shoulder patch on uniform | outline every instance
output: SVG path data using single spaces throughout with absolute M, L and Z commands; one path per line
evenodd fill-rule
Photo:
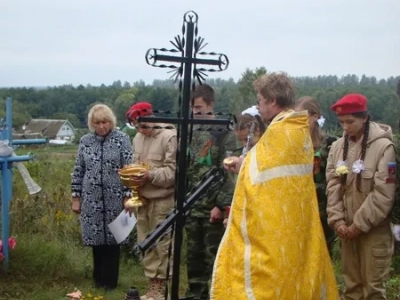
M 397 163 L 395 162 L 389 162 L 388 165 L 388 177 L 386 179 L 386 183 L 396 183 L 397 181 Z

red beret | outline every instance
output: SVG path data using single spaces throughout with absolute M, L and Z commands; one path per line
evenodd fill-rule
M 153 111 L 152 106 L 150 103 L 146 102 L 138 102 L 130 107 L 127 112 L 126 115 L 127 119 L 131 120 L 135 119 L 140 116 L 148 116 L 153 114 L 152 109 Z
M 360 94 L 348 94 L 343 97 L 334 104 L 331 106 L 331 110 L 333 110 L 338 115 L 346 115 L 355 113 L 366 112 L 367 110 L 367 98 L 364 96 Z

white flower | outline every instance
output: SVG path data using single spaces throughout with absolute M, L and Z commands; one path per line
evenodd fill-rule
M 352 168 L 353 173 L 357 174 L 361 173 L 361 171 L 365 170 L 365 166 L 363 161 L 359 159 L 357 160 L 353 163 Z
M 323 126 L 325 122 L 327 120 L 321 115 L 319 119 L 317 120 L 317 124 L 318 123 L 320 127 L 324 127 Z
M 248 108 L 242 112 L 242 116 L 244 114 L 249 114 L 253 116 L 259 115 L 259 112 L 256 106 L 251 106 L 253 107 Z
M 341 160 L 339 160 L 336 165 L 336 169 L 337 168 L 341 166 L 346 166 L 347 164 L 345 161 Z

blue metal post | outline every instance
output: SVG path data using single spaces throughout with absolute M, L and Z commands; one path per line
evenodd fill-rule
M 20 162 L 32 159 L 32 155 L 28 154 L 28 155 L 0 157 L 1 175 L 2 179 L 1 180 L 2 187 L 1 191 L 2 203 L 2 233 L 1 237 L 3 242 L 4 265 L 5 269 L 8 270 L 9 264 L 9 249 L 8 245 L 9 233 L 9 208 L 12 197 L 12 183 L 13 177 L 10 164 L 13 162 Z M 1 140 L 9 140 L 9 146 L 18 145 L 39 144 L 43 144 L 47 143 L 47 139 L 36 139 L 18 140 L 12 141 L 12 98 L 7 98 L 6 103 L 6 120 L 3 122 L 1 132 Z
M 3 252 L 5 258 L 4 262 L 4 266 L 6 270 L 8 270 L 9 262 L 8 244 L 9 234 L 9 203 L 12 197 L 12 173 L 8 166 L 8 157 L 5 157 L 1 164 L 2 168 L 1 170 L 2 178 L 2 230 Z M 7 98 L 6 103 L 6 119 L 1 134 L 2 140 L 6 140 L 10 141 L 10 147 L 11 145 L 11 141 L 12 133 L 11 135 L 12 125 L 12 107 L 11 98 Z
M 12 143 L 13 146 L 20 145 L 30 145 L 39 144 L 43 144 L 47 143 L 47 139 L 23 139 L 19 140 L 13 140 Z

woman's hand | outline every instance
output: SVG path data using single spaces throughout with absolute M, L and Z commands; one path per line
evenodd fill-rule
M 78 197 L 74 197 L 76 198 L 72 198 L 72 203 L 71 207 L 73 212 L 77 214 L 80 214 L 81 212 L 80 202 L 80 198 Z
M 129 197 L 125 197 L 123 200 L 123 205 L 126 212 L 130 214 L 128 215 L 131 216 L 134 208 L 127 206 L 126 203 L 129 199 Z

